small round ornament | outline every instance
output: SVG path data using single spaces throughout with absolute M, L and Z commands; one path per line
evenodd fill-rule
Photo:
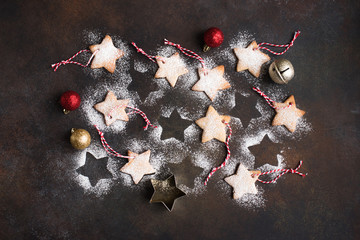
M 72 128 L 71 131 L 70 142 L 73 147 L 80 150 L 84 149 L 90 145 L 91 139 L 89 132 L 83 129 L 78 129 Z
M 204 37 L 205 45 L 203 49 L 204 52 L 208 51 L 211 48 L 219 47 L 222 43 L 224 39 L 224 37 L 223 33 L 220 29 L 215 27 L 211 27 L 204 33 Z
M 81 100 L 79 94 L 74 91 L 72 91 L 70 90 L 63 93 L 60 98 L 60 103 L 63 109 L 63 111 L 66 115 L 67 114 L 76 109 L 80 106 Z
M 287 84 L 294 76 L 294 70 L 293 66 L 289 60 L 283 59 L 277 59 L 270 65 L 269 70 L 269 74 L 271 78 L 275 83 L 282 84 Z

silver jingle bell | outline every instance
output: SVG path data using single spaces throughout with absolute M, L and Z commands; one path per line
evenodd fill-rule
M 293 66 L 290 61 L 289 61 L 285 59 L 277 59 L 270 65 L 269 70 L 269 74 L 271 78 L 275 83 L 282 84 L 287 84 L 294 76 L 294 70 Z

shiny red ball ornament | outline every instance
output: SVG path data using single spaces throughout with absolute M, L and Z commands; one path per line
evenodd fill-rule
M 203 51 L 205 52 L 209 50 L 211 48 L 219 47 L 222 43 L 224 39 L 224 37 L 223 33 L 219 28 L 213 27 L 211 28 L 210 28 L 205 32 L 204 37 L 205 45 Z
M 60 99 L 60 103 L 63 108 L 63 112 L 66 114 L 67 114 L 71 111 L 75 110 L 76 109 L 80 106 L 81 100 L 80 96 L 77 92 L 73 91 L 69 90 L 71 91 L 67 91 L 62 94 Z

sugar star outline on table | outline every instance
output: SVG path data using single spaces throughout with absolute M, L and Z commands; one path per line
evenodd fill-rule
M 179 53 L 177 52 L 172 55 L 172 56 L 168 58 L 159 56 L 156 57 L 156 61 L 159 67 L 155 75 L 155 78 L 165 78 L 173 88 L 174 87 L 179 77 L 180 76 L 185 74 L 189 72 L 188 71 L 180 57 Z
M 256 180 L 257 182 L 258 176 L 257 174 L 261 172 L 259 171 L 250 171 L 242 164 L 240 164 L 235 174 L 225 178 L 224 180 L 231 186 L 233 187 L 233 197 L 234 199 L 238 199 L 248 193 L 253 194 L 257 194 L 258 191 L 255 185 Z
M 199 127 L 203 129 L 202 140 L 203 144 L 204 143 L 211 140 L 215 138 L 216 139 L 222 142 L 225 142 L 227 137 L 226 130 L 226 124 L 223 122 L 229 122 L 231 118 L 230 116 L 224 115 L 219 115 L 215 109 L 211 106 L 210 105 L 207 111 L 206 116 L 195 121 L 195 122 Z
M 196 91 L 205 92 L 208 97 L 209 97 L 212 102 L 215 97 L 216 97 L 218 91 L 220 90 L 224 90 L 229 88 L 232 86 L 226 80 L 223 76 L 224 74 L 224 65 L 220 65 L 216 67 L 210 70 L 211 69 L 207 69 L 199 68 L 198 70 L 199 76 L 200 78 L 192 88 L 193 91 Z
M 125 110 L 129 102 L 129 99 L 119 100 L 117 100 L 117 98 L 113 92 L 109 90 L 104 101 L 96 104 L 94 106 L 95 109 L 100 112 L 104 115 L 106 125 L 108 126 L 110 125 L 117 120 L 128 121 L 129 121 L 129 118 Z
M 239 118 L 242 124 L 243 128 L 247 128 L 252 120 L 261 117 L 262 115 L 256 107 L 257 103 L 257 98 L 256 100 L 255 96 L 246 97 L 241 94 L 237 92 L 235 94 L 235 104 L 233 108 L 231 109 L 230 114 L 231 116 Z M 250 114 L 244 114 L 244 112 L 247 113 L 252 113 Z
M 172 175 L 170 177 L 162 181 L 162 180 L 151 179 L 151 182 L 154 189 L 154 192 L 151 198 L 150 203 L 161 203 L 166 207 L 168 211 L 172 211 L 174 204 L 176 199 L 186 195 L 185 193 L 178 188 L 177 189 L 175 177 L 176 176 Z
M 107 166 L 108 158 L 106 157 L 100 158 L 98 159 L 94 157 L 91 153 L 87 152 L 85 162 L 83 166 L 82 166 L 75 170 L 80 174 L 87 177 L 88 178 L 91 185 L 91 186 L 95 186 L 98 182 L 99 180 L 112 178 L 113 176 L 109 170 L 108 171 Z
M 256 169 L 266 164 L 270 165 L 275 166 L 279 165 L 278 155 L 280 154 L 283 147 L 279 144 L 275 142 L 274 142 L 270 139 L 268 134 L 265 134 L 260 142 L 256 144 L 249 146 L 248 145 L 248 149 L 255 158 L 255 162 L 254 169 Z
M 100 68 L 104 67 L 105 69 L 111 73 L 115 73 L 114 72 L 116 68 L 116 60 L 120 58 L 125 54 L 122 50 L 115 47 L 111 38 L 108 34 L 105 37 L 100 44 L 92 45 L 88 47 L 93 54 L 96 50 L 97 51 L 92 61 L 91 66 L 92 69 Z
M 183 142 L 184 140 L 184 131 L 194 122 L 189 120 L 182 118 L 177 109 L 174 109 L 168 118 L 162 117 L 160 117 L 159 122 L 160 123 L 162 127 L 162 131 L 160 139 L 162 140 L 172 138 L 178 139 L 178 140 Z
M 264 53 L 259 50 L 256 41 L 252 41 L 246 48 L 234 48 L 234 50 L 235 54 L 238 59 L 237 68 L 237 72 L 247 70 L 254 76 L 258 78 L 260 75 L 262 65 L 267 62 L 271 59 L 268 55 Z
M 276 114 L 272 122 L 272 125 L 275 126 L 284 125 L 290 132 L 294 132 L 296 129 L 297 122 L 299 118 L 303 116 L 306 112 L 297 108 L 296 107 L 295 99 L 293 95 L 292 95 L 283 103 L 274 102 L 274 106 L 275 108 Z
M 152 151 L 148 150 L 144 152 L 140 154 L 139 154 L 129 151 L 128 152 L 128 156 L 132 158 L 128 158 L 128 163 L 125 164 L 120 170 L 121 172 L 129 174 L 132 178 L 135 184 L 138 184 L 143 177 L 145 175 L 154 174 L 156 171 L 151 165 L 149 161 L 151 152 Z

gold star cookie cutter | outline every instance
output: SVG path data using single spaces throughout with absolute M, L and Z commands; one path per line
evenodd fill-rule
M 176 182 L 175 177 L 176 176 L 172 175 L 170 177 L 162 181 L 162 180 L 151 179 L 151 182 L 154 189 L 154 192 L 150 200 L 150 203 L 161 203 L 165 206 L 167 210 L 171 212 L 174 206 L 175 202 L 175 200 L 187 194 L 182 191 L 176 187 Z

